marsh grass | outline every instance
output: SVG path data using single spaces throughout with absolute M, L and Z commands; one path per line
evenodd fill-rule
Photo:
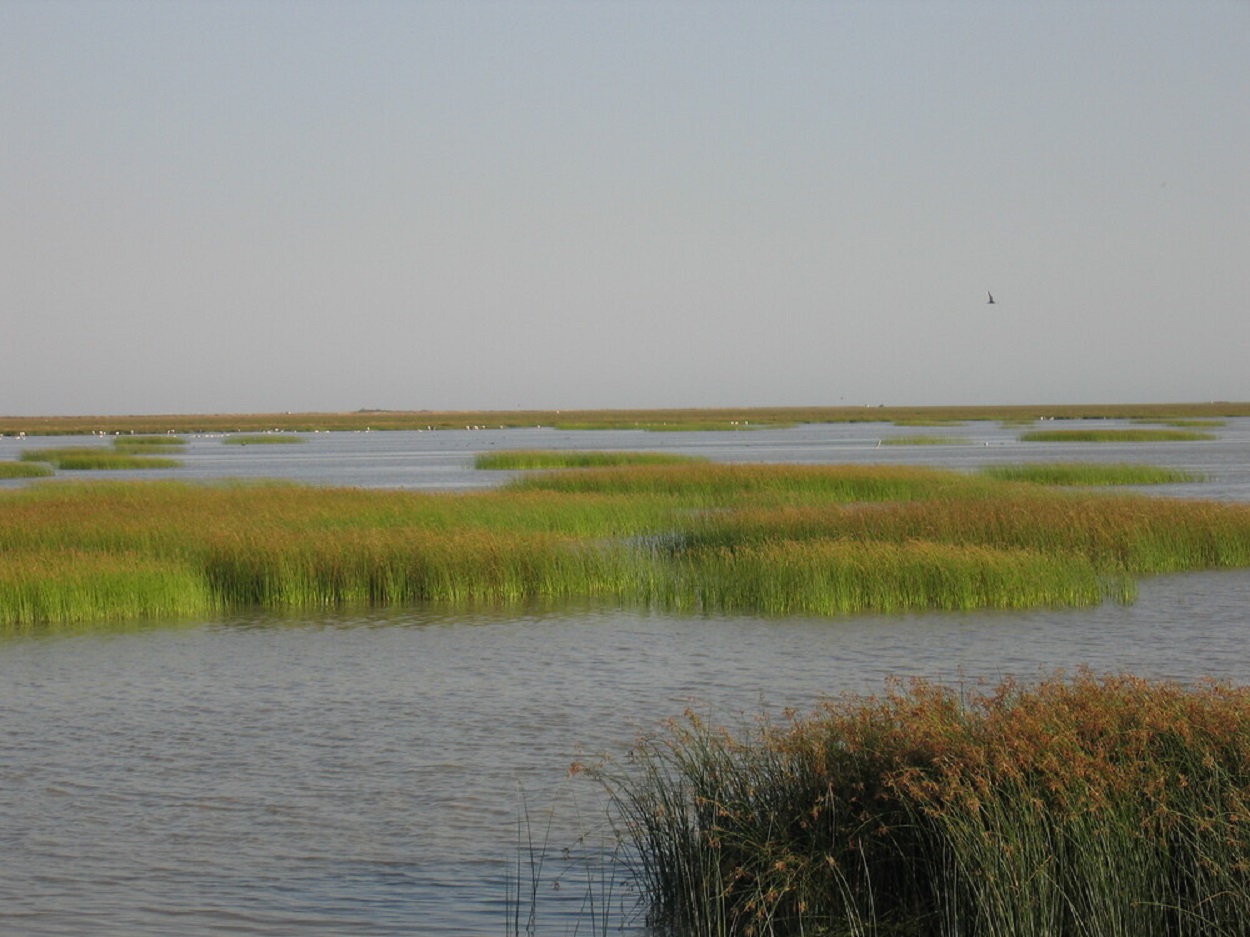
M 0 479 L 45 477 L 53 474 L 53 469 L 50 465 L 39 462 L 0 461 Z
M 1114 464 L 1084 463 L 1027 463 L 1016 465 L 990 465 L 980 469 L 981 474 L 998 480 L 1026 482 L 1047 485 L 1070 486 L 1133 485 L 1173 484 L 1201 481 L 1203 476 L 1191 472 L 1155 466 L 1126 463 Z
M 565 426 L 589 429 L 635 429 L 648 426 L 700 425 L 721 430 L 820 423 L 920 421 L 954 422 L 983 420 L 1030 421 L 1041 419 L 1193 419 L 1250 416 L 1250 403 L 1218 402 L 1181 404 L 1103 404 L 948 407 L 871 407 L 701 408 L 657 410 L 503 411 L 415 411 L 361 410 L 344 413 L 229 414 L 43 417 L 0 417 L 0 434 L 67 435 L 103 432 L 138 433 L 224 433 L 461 429 L 468 425 L 499 427 Z
M 1106 429 L 1084 429 L 1038 430 L 1021 433 L 1019 439 L 1026 442 L 1156 442 L 1181 441 L 1200 441 L 1217 439 L 1216 435 L 1204 432 L 1170 429 L 1104 428 Z
M 145 448 L 177 448 L 187 445 L 187 439 L 176 435 L 166 434 L 164 435 L 136 435 L 118 436 L 113 438 L 114 447 Z
M 1162 425 L 1171 427 L 1188 428 L 1219 428 L 1227 425 L 1227 420 L 1221 419 L 1206 419 L 1196 418 L 1182 419 L 1138 419 L 1133 421 L 1137 423 L 1145 423 Z
M 525 475 L 496 491 L 441 493 L 307 487 L 283 483 L 202 485 L 167 482 L 63 483 L 0 491 L 0 543 L 9 577 L 0 601 L 0 624 L 82 618 L 94 600 L 101 620 L 140 614 L 167 616 L 236 608 L 301 609 L 435 603 L 499 607 L 571 601 L 697 611 L 779 615 L 934 609 L 1013 608 L 1132 600 L 1137 574 L 1250 565 L 1250 506 L 1073 492 L 916 467 L 694 464 L 613 466 Z M 95 569 L 104 583 L 133 570 L 129 591 L 89 587 Z
M 132 452 L 116 448 L 83 446 L 28 450 L 21 452 L 20 459 L 27 462 L 46 463 L 60 470 L 115 470 L 169 468 L 181 466 L 181 462 L 175 459 Z
M 1250 691 L 1211 684 L 1197 687 L 1083 673 L 1074 679 L 1052 678 L 1029 690 L 1008 682 L 994 688 L 950 688 L 924 683 L 893 687 L 881 698 L 844 697 L 811 713 L 737 730 L 711 725 L 693 714 L 638 742 L 627 761 L 590 768 L 613 796 L 621 833 L 637 847 L 632 869 L 658 931 L 686 935 L 888 934 L 897 937 L 953 937 L 959 935 L 1142 937 L 1250 935 Z
M 677 454 L 653 452 L 544 450 L 543 450 L 507 450 L 476 454 L 473 467 L 480 470 L 520 470 L 586 468 L 637 465 L 671 465 L 707 461 L 694 457 Z
M 288 433 L 274 433 L 244 434 L 228 435 L 222 439 L 223 444 L 244 446 L 261 445 L 267 445 L 298 444 L 306 441 L 304 437 Z

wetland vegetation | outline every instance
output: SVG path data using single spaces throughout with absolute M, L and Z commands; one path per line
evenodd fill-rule
M 27 462 L 3 460 L 0 464 L 0 479 L 30 478 L 43 477 L 53 474 L 53 468 L 47 464 L 36 462 Z
M 20 459 L 27 462 L 44 463 L 57 469 L 70 471 L 81 470 L 113 470 L 169 468 L 178 467 L 181 463 L 176 459 L 150 454 L 155 447 L 144 447 L 142 451 L 121 446 L 106 447 L 98 446 L 71 446 L 28 450 L 21 452 Z
M 271 433 L 227 435 L 222 441 L 224 444 L 244 446 L 261 445 L 270 445 L 297 444 L 306 442 L 303 436 L 286 433 L 275 432 Z
M 1187 471 L 1156 466 L 1127 463 L 1109 464 L 1079 462 L 1075 463 L 1029 463 L 1013 465 L 988 465 L 980 469 L 981 474 L 1000 480 L 1030 482 L 1047 485 L 1079 486 L 1175 484 L 1202 481 L 1201 475 Z
M 22 628 L 86 621 L 199 614 L 237 608 L 299 609 L 439 602 L 501 606 L 575 599 L 679 610 L 777 615 L 1090 604 L 1133 597 L 1133 576 L 1160 572 L 1250 565 L 1250 506 L 1053 489 L 942 470 L 895 466 L 730 465 L 694 462 L 666 465 L 624 465 L 524 474 L 498 490 L 461 493 L 319 488 L 280 483 L 187 484 L 174 482 L 44 483 L 0 493 L 0 625 Z
M 567 468 L 580 468 L 631 465 L 681 464 L 704 460 L 678 454 L 654 452 L 549 450 L 505 450 L 475 455 L 474 466 L 480 470 L 545 470 Z
M 922 682 L 893 688 L 884 698 L 841 698 L 808 715 L 737 731 L 707 723 L 694 714 L 639 742 L 627 761 L 591 769 L 614 795 L 624 836 L 635 844 L 633 869 L 659 932 L 687 935 L 891 935 L 901 937 L 1090 935 L 1094 937 L 1201 937 L 1250 934 L 1250 689 L 1206 684 L 1197 687 L 1083 673 L 1070 680 L 1057 676 L 1029 689 L 1007 682 L 995 688 L 950 688 Z
M 1027 442 L 1090 442 L 1103 443 L 1130 442 L 1134 443 L 1213 440 L 1217 438 L 1213 433 L 1198 431 L 1173 429 L 1118 428 L 1037 430 L 1020 433 L 1019 440 Z
M 677 424 L 721 429 L 822 423 L 879 422 L 926 425 L 979 421 L 1000 421 L 1018 424 L 1044 420 L 1117 419 L 1164 420 L 1217 419 L 1250 415 L 1250 402 L 1205 403 L 922 407 L 874 406 L 601 410 L 556 411 L 548 410 L 433 411 L 360 410 L 341 413 L 228 414 L 41 417 L 0 417 L 0 435 L 73 435 L 103 432 L 158 434 L 175 433 L 253 433 L 333 431 L 408 430 L 558 426 L 601 429 L 674 428 Z

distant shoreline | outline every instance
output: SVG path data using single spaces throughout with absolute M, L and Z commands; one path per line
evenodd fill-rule
M 51 416 L 0 416 L 0 435 L 77 435 L 97 433 L 166 433 L 289 431 L 293 432 L 389 430 L 489 429 L 543 426 L 576 429 L 743 429 L 760 426 L 854 422 L 941 421 L 1112 419 L 1151 420 L 1250 416 L 1250 402 L 947 406 L 876 406 L 558 410 L 498 410 L 434 411 L 364 410 L 336 413 L 175 414 Z

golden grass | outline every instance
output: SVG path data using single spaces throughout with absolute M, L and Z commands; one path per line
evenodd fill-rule
M 877 934 L 923 937 L 934 934 L 1180 936 L 1250 934 L 1250 689 L 1179 684 L 1083 673 L 1071 681 L 1057 676 L 1035 687 L 949 688 L 921 682 L 892 689 L 885 698 L 844 697 L 808 715 L 736 733 L 691 716 L 637 745 L 624 764 L 592 767 L 615 799 L 621 834 L 636 845 L 634 870 L 654 923 L 675 933 L 740 935 Z
M 506 604 L 573 599 L 680 609 L 771 614 L 838 614 L 853 611 L 1073 605 L 1132 598 L 1134 575 L 1177 570 L 1250 565 L 1250 506 L 1063 491 L 917 467 L 691 464 L 570 469 L 525 476 L 497 491 L 442 493 L 304 487 L 292 484 L 46 483 L 0 493 L 0 545 L 11 576 L 0 600 L 0 623 L 29 622 L 31 615 L 89 617 L 83 595 L 96 595 L 101 621 L 143 611 L 155 615 L 250 606 L 288 608 L 445 602 Z M 71 569 L 98 570 L 103 582 L 133 567 L 132 597 L 104 587 L 92 592 Z M 62 587 L 73 600 L 51 598 Z

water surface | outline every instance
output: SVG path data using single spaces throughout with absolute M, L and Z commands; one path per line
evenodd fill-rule
M 666 615 L 599 607 L 452 614 L 438 609 L 393 610 L 368 615 L 248 616 L 0 640 L 0 932 L 16 935 L 325 935 L 506 934 L 509 890 L 532 884 L 523 837 L 549 838 L 536 879 L 539 934 L 588 933 L 586 896 L 623 898 L 615 879 L 588 881 L 583 858 L 610 843 L 596 786 L 566 773 L 571 762 L 603 753 L 622 756 L 635 736 L 690 708 L 732 724 L 844 692 L 875 692 L 892 676 L 924 676 L 952 682 L 1034 677 L 1080 666 L 1189 680 L 1210 676 L 1240 683 L 1250 680 L 1250 573 L 1233 570 L 1143 579 L 1136 604 L 1082 609 L 783 619 Z M 1031 447 L 993 424 L 959 429 L 986 445 L 874 448 L 877 437 L 898 427 L 846 426 L 713 434 L 571 433 L 538 430 L 312 436 L 303 446 L 236 448 L 193 439 L 181 477 L 281 476 L 312 482 L 448 487 L 496 484 L 496 473 L 473 473 L 471 454 L 485 447 L 672 448 L 726 461 L 909 461 L 968 469 L 985 460 L 1138 460 L 1208 472 L 1207 483 L 1174 487 L 1178 495 L 1246 499 L 1248 425 L 1236 421 L 1215 444 Z

